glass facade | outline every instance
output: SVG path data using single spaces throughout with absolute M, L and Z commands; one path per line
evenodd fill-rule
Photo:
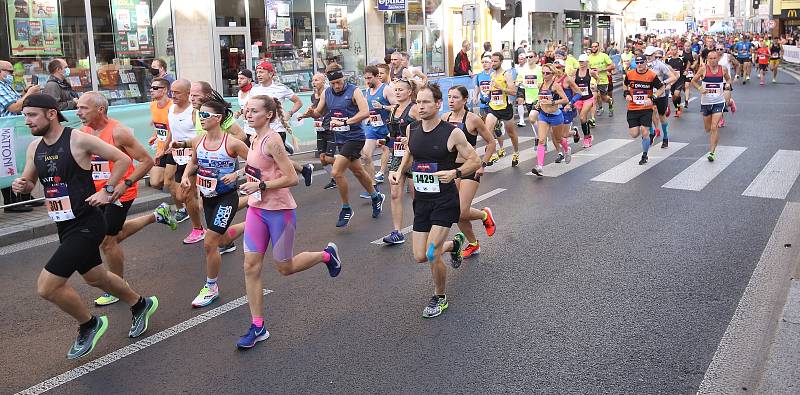
M 0 39 L 0 58 L 7 59 L 15 66 L 15 87 L 21 90 L 25 85 L 36 83 L 43 86 L 50 77 L 46 67 L 52 59 L 62 58 L 66 61 L 71 71 L 66 80 L 78 93 L 99 89 L 114 105 L 149 101 L 147 88 L 152 77 L 148 68 L 153 59 L 160 58 L 166 62 L 173 74 L 175 69 L 170 0 L 23 0 L 4 2 L 0 16 L 8 27 L 6 38 Z
M 447 9 L 443 0 L 407 0 L 405 11 L 383 11 L 384 31 L 384 37 L 387 51 L 396 50 L 409 53 L 409 62 L 412 67 L 419 68 L 429 76 L 442 76 L 446 74 L 448 69 L 447 48 L 444 27 Z
M 322 72 L 328 63 L 334 61 L 342 66 L 344 75 L 352 82 L 363 86 L 363 71 L 366 64 L 366 41 L 364 0 L 334 0 L 329 2 L 314 0 L 314 29 L 315 69 Z

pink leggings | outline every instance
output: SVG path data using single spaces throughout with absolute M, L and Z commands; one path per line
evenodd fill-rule
M 280 210 L 267 210 L 253 207 L 249 207 L 246 215 L 244 237 L 244 248 L 245 252 L 265 254 L 271 240 L 273 245 L 273 257 L 276 262 L 285 262 L 293 258 L 293 247 L 296 225 L 296 214 L 294 209 Z

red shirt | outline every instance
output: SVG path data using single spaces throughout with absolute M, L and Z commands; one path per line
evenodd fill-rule
M 756 56 L 758 64 L 768 64 L 769 62 L 770 51 L 769 48 L 765 47 L 761 46 L 763 47 L 759 47 L 756 51 Z

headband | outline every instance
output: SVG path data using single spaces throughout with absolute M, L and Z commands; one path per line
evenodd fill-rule
M 343 74 L 341 70 L 333 70 L 326 73 L 326 74 L 328 81 L 332 81 L 344 78 Z

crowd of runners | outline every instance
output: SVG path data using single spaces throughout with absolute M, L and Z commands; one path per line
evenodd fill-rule
M 219 298 L 221 255 L 235 250 L 240 236 L 244 250 L 243 270 L 251 316 L 246 334 L 236 342 L 244 350 L 269 337 L 264 320 L 261 269 L 270 243 L 273 267 L 287 276 L 323 263 L 332 278 L 341 273 L 342 261 L 337 245 L 332 242 L 313 251 L 294 252 L 297 206 L 290 189 L 302 181 L 307 188 L 312 184 L 313 165 L 302 166 L 289 157 L 296 147 L 289 120 L 311 118 L 316 132 L 320 164 L 330 176 L 324 190 L 338 189 L 341 207 L 335 227 L 347 227 L 356 212 L 350 203 L 348 172 L 364 190 L 360 197 L 371 200 L 371 218 L 381 217 L 388 190 L 393 228 L 383 230 L 386 245 L 404 244 L 403 201 L 411 198 L 413 210 L 412 247 L 416 264 L 430 263 L 433 292 L 421 311 L 424 318 L 436 317 L 448 309 L 446 260 L 453 269 L 481 251 L 478 234 L 493 237 L 497 228 L 490 208 L 471 207 L 485 170 L 506 155 L 505 137 L 511 140 L 512 167 L 520 164 L 520 144 L 516 127 L 532 123 L 536 161 L 531 173 L 543 176 L 548 141 L 555 147 L 554 163 L 570 164 L 574 145 L 590 150 L 598 127 L 595 118 L 624 109 L 631 137 L 642 139 L 641 165 L 647 165 L 649 149 L 660 139 L 660 149 L 669 149 L 669 119 L 693 108 L 700 112 L 710 139 L 709 162 L 717 159 L 715 150 L 726 111 L 736 112 L 732 91 L 736 82 L 748 83 L 755 63 L 761 85 L 775 80 L 785 40 L 741 34 L 724 36 L 637 37 L 628 40 L 617 64 L 595 42 L 573 55 L 566 46 L 554 46 L 543 56 L 523 50 L 512 69 L 503 69 L 504 54 L 494 52 L 481 58 L 482 70 L 473 76 L 474 89 L 459 84 L 445 91 L 411 70 L 398 52 L 389 63 L 367 66 L 362 74 L 367 86 L 359 87 L 349 81 L 335 62 L 312 78 L 311 106 L 304 109 L 298 95 L 281 83 L 271 62 L 260 61 L 254 71 L 241 70 L 238 77 L 239 93 L 236 112 L 206 81 L 153 79 L 150 86 L 154 157 L 134 136 L 131 129 L 108 116 L 108 102 L 100 92 L 85 93 L 76 104 L 82 125 L 78 130 L 61 125 L 65 120 L 53 98 L 35 93 L 25 99 L 22 112 L 33 136 L 39 137 L 28 147 L 24 172 L 11 186 L 16 193 L 29 193 L 38 181 L 43 184 L 48 214 L 57 225 L 60 244 L 38 277 L 37 292 L 79 322 L 79 333 L 66 357 L 77 358 L 89 354 L 109 327 L 107 317 L 93 315 L 67 281 L 76 270 L 88 284 L 104 292 L 94 302 L 102 307 L 122 300 L 131 307 L 133 322 L 128 335 L 134 339 L 146 331 L 159 299 L 141 296 L 124 279 L 124 240 L 154 222 L 174 230 L 187 218 L 193 225 L 183 244 L 204 243 L 207 275 L 197 296 L 186 295 L 187 307 L 204 308 Z M 150 174 L 150 186 L 169 192 L 172 200 L 161 204 L 152 214 L 127 218 L 142 179 Z M 621 95 L 613 98 L 615 75 L 621 73 Z M 246 210 L 243 223 L 233 223 L 238 210 Z M 699 107 L 690 105 L 693 90 L 699 98 Z M 377 170 L 373 160 L 375 151 L 381 153 Z M 450 237 L 453 224 L 460 230 Z M 484 228 L 476 233 L 473 222 Z M 444 101 L 450 111 L 441 113 Z

